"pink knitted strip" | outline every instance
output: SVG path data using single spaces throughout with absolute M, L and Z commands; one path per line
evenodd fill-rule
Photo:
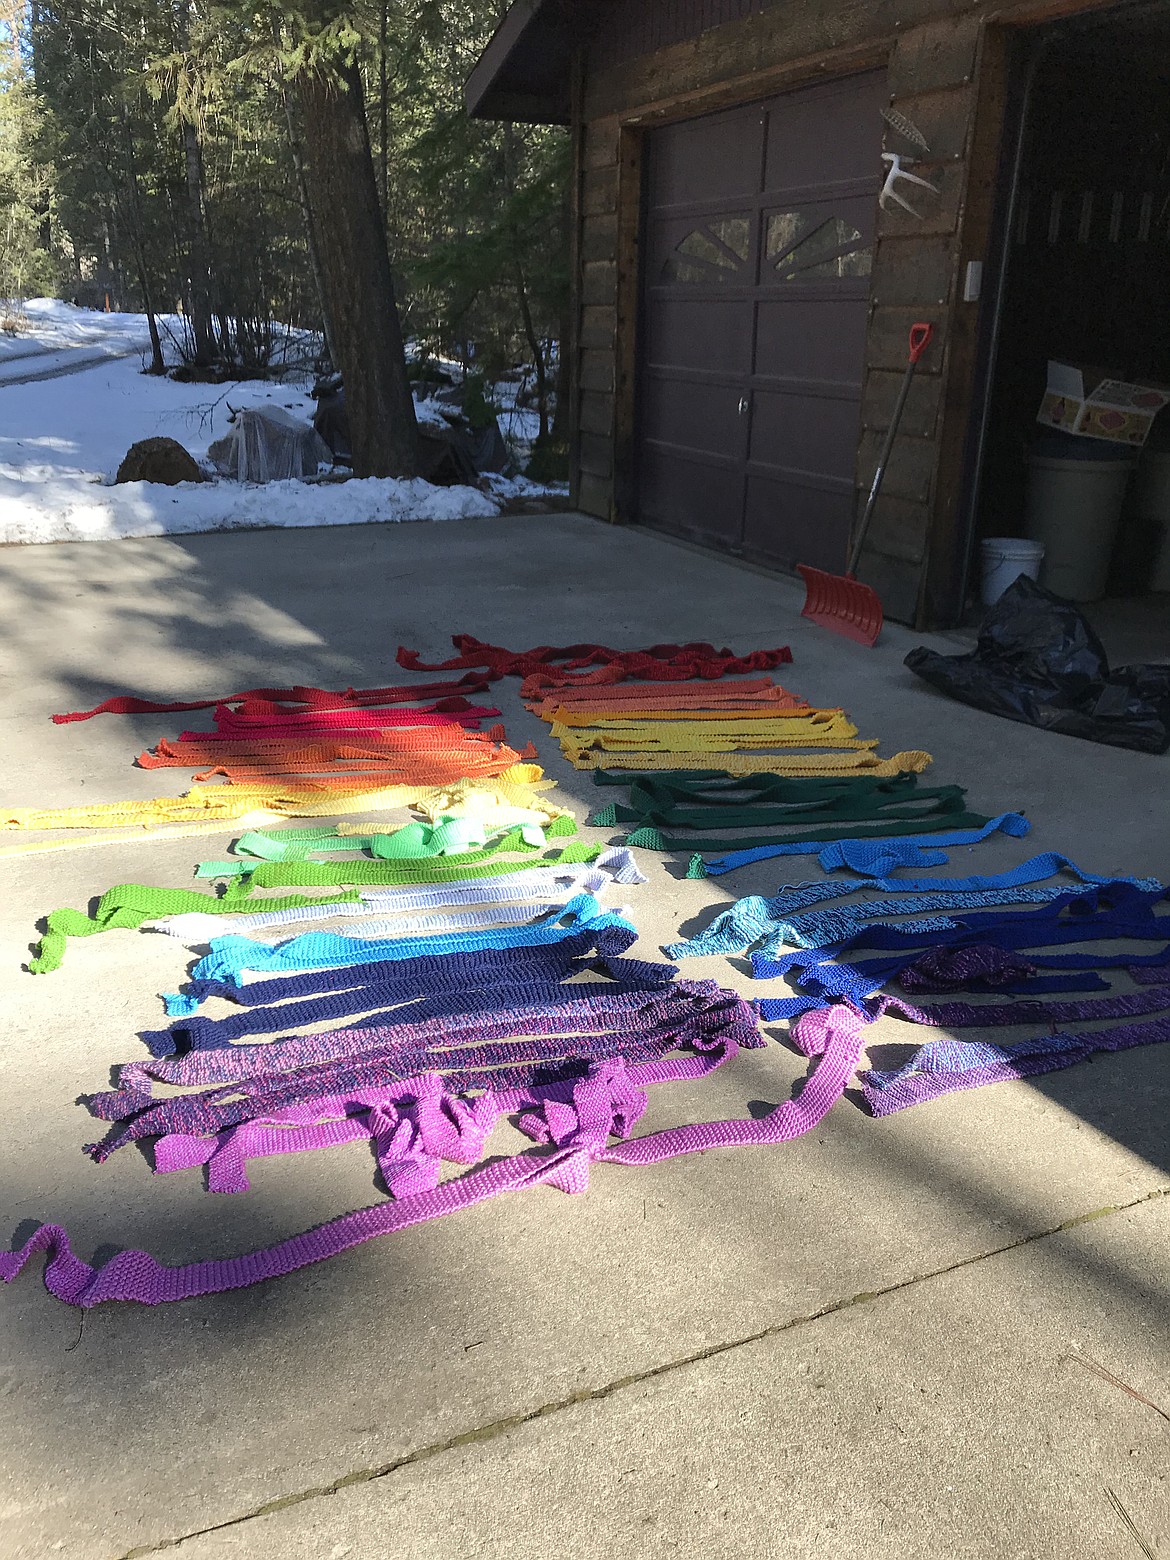
M 63 1228 L 43 1224 L 18 1252 L 0 1255 L 0 1278 L 11 1282 L 36 1252 L 48 1252 L 45 1284 L 59 1299 L 88 1308 L 106 1300 L 123 1299 L 152 1304 L 245 1287 L 331 1257 L 367 1240 L 458 1211 L 502 1193 L 545 1183 L 573 1193 L 585 1191 L 593 1162 L 643 1165 L 716 1147 L 769 1145 L 794 1139 L 817 1125 L 842 1093 L 859 1060 L 864 1024 L 850 1009 L 825 1009 L 822 1027 L 804 1035 L 805 1045 L 823 1052 L 817 1068 L 796 1099 L 785 1102 L 761 1120 L 717 1122 L 671 1129 L 610 1147 L 607 1138 L 620 1127 L 631 1081 L 619 1063 L 606 1063 L 572 1087 L 572 1104 L 546 1103 L 543 1127 L 552 1152 L 527 1152 L 486 1165 L 463 1176 L 389 1202 L 350 1213 L 254 1254 L 166 1268 L 143 1251 L 126 1250 L 97 1270 L 74 1255 Z M 525 1117 L 526 1129 L 536 1136 L 537 1126 Z

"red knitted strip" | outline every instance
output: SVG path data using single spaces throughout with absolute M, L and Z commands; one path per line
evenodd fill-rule
M 326 690 L 306 685 L 296 685 L 291 688 L 254 688 L 238 694 L 184 702 L 153 701 L 126 695 L 110 697 L 90 710 L 51 715 L 52 722 L 59 724 L 90 719 L 99 714 L 167 713 L 210 708 L 254 698 L 301 705 L 307 708 L 345 704 L 357 706 L 374 704 L 409 703 L 457 692 L 483 692 L 493 679 L 487 674 L 469 674 L 457 680 L 363 689 Z
M 592 643 L 561 647 L 541 646 L 529 651 L 514 652 L 482 642 L 469 635 L 454 635 L 453 642 L 460 654 L 437 665 L 422 662 L 418 653 L 399 647 L 397 662 L 407 670 L 432 670 L 483 669 L 488 676 L 516 675 L 525 678 L 522 697 L 540 688 L 607 683 L 635 676 L 654 681 L 683 681 L 693 678 L 714 679 L 740 672 L 768 671 L 793 659 L 787 646 L 768 651 L 754 651 L 741 658 L 704 642 L 656 645 L 645 650 L 619 651 Z M 582 668 L 601 665 L 599 671 L 573 676 Z

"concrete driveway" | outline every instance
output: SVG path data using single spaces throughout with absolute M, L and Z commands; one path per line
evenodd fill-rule
M 0 1555 L 104 1560 L 176 1549 L 184 1558 L 511 1557 L 1006 1557 L 1135 1560 L 1143 1551 L 1113 1497 L 1154 1555 L 1170 1555 L 1170 1420 L 1068 1356 L 1092 1359 L 1170 1413 L 1170 1052 L 1155 1046 L 1038 1079 L 959 1095 L 877 1122 L 847 1099 L 809 1136 L 785 1148 L 720 1152 L 637 1171 L 600 1166 L 585 1198 L 541 1188 L 367 1245 L 274 1284 L 157 1309 L 107 1304 L 83 1316 L 46 1295 L 36 1266 L 1 1294 Z M 391 681 L 399 642 L 439 659 L 457 629 L 515 648 L 588 639 L 625 646 L 705 637 L 741 650 L 790 642 L 796 659 L 784 680 L 820 705 L 843 704 L 883 749 L 929 748 L 938 782 L 964 782 L 976 811 L 1028 810 L 1032 836 L 953 853 L 951 871 L 997 871 L 1038 850 L 1064 850 L 1090 869 L 1170 876 L 1169 761 L 1043 735 L 954 705 L 913 680 L 900 663 L 918 637 L 894 627 L 868 652 L 802 622 L 795 585 L 648 536 L 569 516 L 9 549 L 1 555 L 3 800 L 59 804 L 183 790 L 184 773 L 134 771 L 131 756 L 183 718 L 107 718 L 56 728 L 46 718 L 122 689 L 176 699 L 296 680 L 338 687 Z M 152 1178 L 147 1157 L 125 1152 L 98 1169 L 80 1154 L 94 1123 L 75 1100 L 137 1054 L 183 964 L 171 940 L 125 931 L 72 944 L 62 970 L 38 979 L 20 971 L 38 916 L 128 880 L 180 886 L 224 841 L 120 844 L 0 861 L 4 1030 L 0 1119 L 6 1234 L 60 1221 L 86 1259 L 131 1244 L 172 1263 L 248 1250 L 377 1199 L 366 1147 L 257 1162 L 249 1195 L 211 1198 L 196 1175 Z M 647 955 L 726 900 L 810 875 L 799 861 L 691 883 L 673 859 L 645 855 L 650 884 L 629 892 Z M 652 1105 L 650 1124 L 748 1114 L 786 1097 L 805 1065 L 780 1042 Z M 515 680 L 497 686 L 511 736 L 532 737 L 580 817 L 597 796 L 519 705 Z M 754 990 L 731 961 L 705 958 L 686 972 Z

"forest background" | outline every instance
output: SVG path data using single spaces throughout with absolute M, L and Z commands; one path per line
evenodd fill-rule
M 323 0 L 278 5 L 235 0 L 7 0 L 0 19 L 0 291 L 15 322 L 22 298 L 57 295 L 91 308 L 146 312 L 151 322 L 153 372 L 179 362 L 196 375 L 264 376 L 285 356 L 288 332 L 318 331 L 331 364 L 344 376 L 357 475 L 413 476 L 418 460 L 410 382 L 426 378 L 434 358 L 454 359 L 477 386 L 528 363 L 543 433 L 537 450 L 556 461 L 556 377 L 567 302 L 568 137 L 556 128 L 476 123 L 463 111 L 462 84 L 503 13 L 499 0 L 389 0 L 346 6 Z M 179 332 L 159 317 L 182 314 Z

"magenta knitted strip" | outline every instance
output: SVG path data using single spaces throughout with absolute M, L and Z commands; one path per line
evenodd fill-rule
M 571 1103 L 545 1101 L 539 1122 L 525 1117 L 526 1129 L 548 1146 L 541 1152 L 529 1151 L 485 1165 L 456 1179 L 350 1214 L 246 1256 L 166 1268 L 143 1251 L 123 1251 L 98 1270 L 74 1255 L 64 1229 L 43 1224 L 18 1252 L 0 1255 L 0 1278 L 12 1281 L 36 1252 L 47 1252 L 45 1284 L 59 1299 L 88 1308 L 106 1300 L 125 1299 L 151 1304 L 244 1287 L 318 1262 L 372 1238 L 455 1212 L 502 1193 L 546 1183 L 576 1194 L 587 1189 L 591 1165 L 598 1162 L 637 1166 L 723 1146 L 763 1146 L 790 1141 L 816 1126 L 842 1094 L 860 1056 L 863 1024 L 858 1015 L 840 1007 L 828 1011 L 819 1039 L 822 1058 L 797 1097 L 778 1106 L 762 1119 L 714 1122 L 671 1129 L 610 1146 L 611 1135 L 624 1136 L 627 1101 L 643 1080 L 632 1079 L 618 1060 L 607 1063 L 573 1085 Z

